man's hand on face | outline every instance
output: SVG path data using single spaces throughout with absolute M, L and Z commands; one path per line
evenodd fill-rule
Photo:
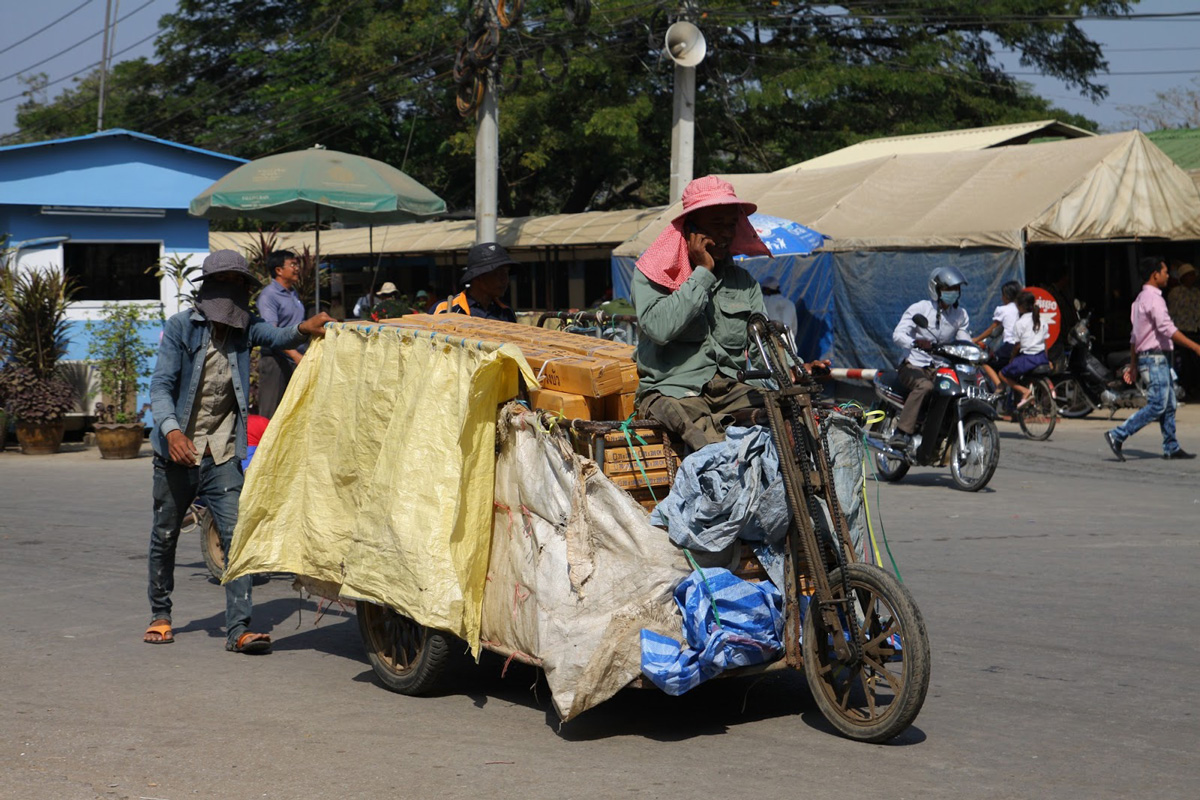
M 194 444 L 182 431 L 177 429 L 167 434 L 168 455 L 173 462 L 189 467 L 195 465 L 198 452 Z
M 689 259 L 693 267 L 703 267 L 713 271 L 715 265 L 715 261 L 708 248 L 714 244 L 713 239 L 693 226 L 686 229 L 686 233 Z
M 337 321 L 326 312 L 321 312 L 306 320 L 298 325 L 298 329 L 302 334 L 313 337 L 324 338 L 325 334 L 324 324 Z

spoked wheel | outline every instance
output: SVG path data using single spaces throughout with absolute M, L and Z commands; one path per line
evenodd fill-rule
M 1092 412 L 1093 407 L 1087 398 L 1083 388 L 1078 379 L 1067 377 L 1059 380 L 1055 385 L 1055 396 L 1058 412 L 1062 416 L 1068 418 L 1083 418 Z
M 950 462 L 951 474 L 954 481 L 959 487 L 967 491 L 979 491 L 989 482 L 995 471 L 999 459 L 1000 442 L 997 429 L 994 422 L 981 414 L 972 414 L 963 421 L 963 442 L 965 447 L 960 446 L 957 431 L 952 431 L 951 436 L 953 443 Z
M 355 605 L 359 629 L 369 660 L 375 673 L 386 687 L 399 693 L 414 696 L 428 694 L 437 688 L 452 656 L 451 643 L 456 640 L 452 636 L 432 630 L 389 608 L 361 601 Z
M 1021 428 L 1027 437 L 1036 440 L 1044 440 L 1049 438 L 1055 428 L 1057 416 L 1057 407 L 1054 397 L 1054 389 L 1048 378 L 1035 379 L 1030 386 L 1033 398 L 1024 407 L 1018 410 L 1018 420 Z
M 899 459 L 891 458 L 882 453 L 873 452 L 874 465 L 879 477 L 883 480 L 889 482 L 896 482 L 902 479 L 909 470 L 909 463 Z M 874 434 L 885 443 L 896 430 L 897 417 L 894 411 L 887 409 L 885 418 L 874 427 Z
M 875 565 L 855 563 L 844 566 L 861 635 L 861 658 L 842 661 L 835 652 L 832 637 L 849 635 L 844 612 L 839 612 L 839 630 L 828 630 L 822 615 L 812 608 L 805 614 L 802 643 L 803 661 L 808 684 L 821 712 L 838 731 L 849 738 L 870 742 L 884 742 L 903 732 L 915 719 L 925 700 L 930 674 L 930 652 L 924 621 L 909 592 L 899 581 Z M 830 572 L 830 586 L 835 600 L 845 597 L 841 569 Z
M 206 566 L 212 576 L 219 581 L 223 578 L 225 567 L 225 556 L 221 546 L 220 535 L 218 527 L 210 512 L 205 507 L 197 515 L 197 524 L 201 532 L 201 544 L 202 552 Z

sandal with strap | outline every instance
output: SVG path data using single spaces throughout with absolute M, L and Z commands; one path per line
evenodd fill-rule
M 143 638 L 144 643 L 155 644 L 167 644 L 175 642 L 170 621 L 165 619 L 155 619 L 147 629 Z
M 246 632 L 238 637 L 236 643 L 226 645 L 226 649 L 233 652 L 248 654 L 261 654 L 271 651 L 271 639 L 269 634 Z

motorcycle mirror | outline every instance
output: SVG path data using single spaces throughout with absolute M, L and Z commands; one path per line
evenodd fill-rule
M 928 321 L 925 316 L 920 314 L 915 314 L 912 319 L 915 324 L 920 327 L 924 328 L 928 328 Z

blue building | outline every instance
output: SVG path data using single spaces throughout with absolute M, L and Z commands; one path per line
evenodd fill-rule
M 0 147 L 0 235 L 7 234 L 12 263 L 19 269 L 52 268 L 76 279 L 80 287 L 68 315 L 73 327 L 68 360 L 85 360 L 88 346 L 83 325 L 107 302 L 155 304 L 168 316 L 179 310 L 175 283 L 146 272 L 161 258 L 178 256 L 198 265 L 208 253 L 208 220 L 189 217 L 186 210 L 191 199 L 245 160 L 116 128 L 80 137 Z M 156 343 L 158 328 L 146 332 Z M 78 379 L 83 385 L 89 381 L 84 370 Z

